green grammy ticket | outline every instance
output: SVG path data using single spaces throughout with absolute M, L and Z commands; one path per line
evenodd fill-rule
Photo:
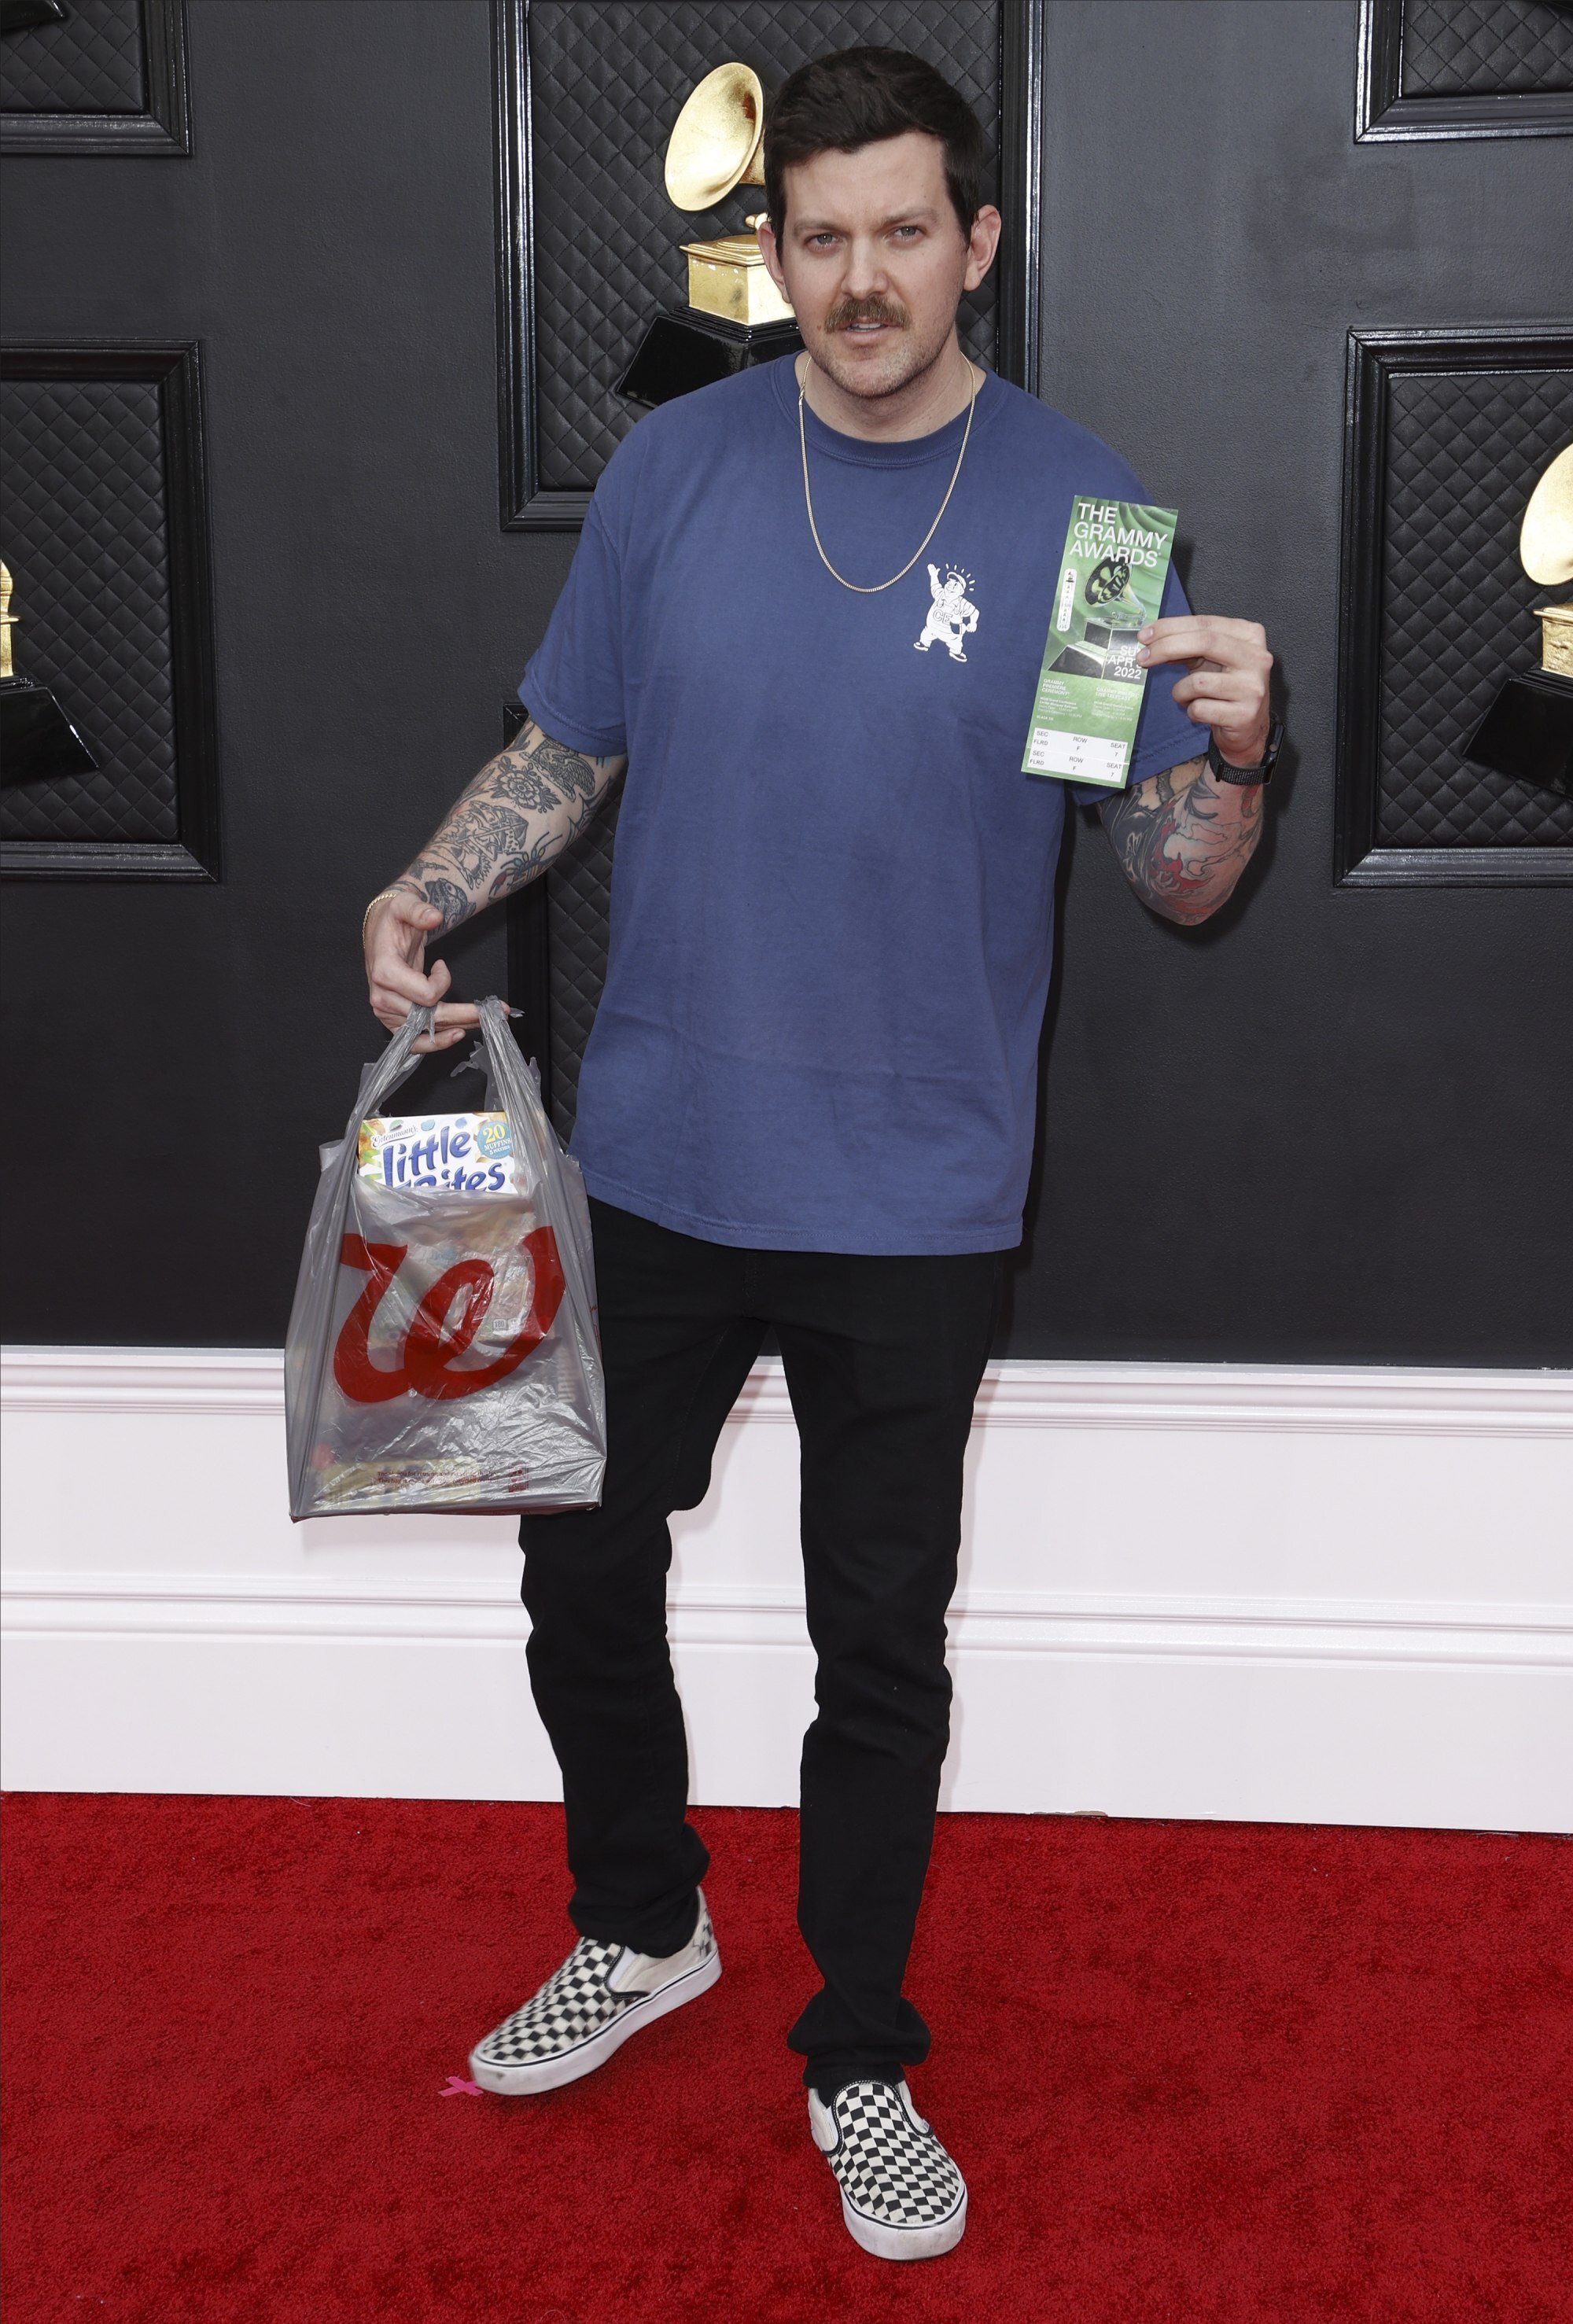
M 1176 511 L 1075 494 L 1021 771 L 1115 788 L 1124 787 L 1148 672 L 1136 659 L 1140 628 L 1159 617 L 1177 521 Z

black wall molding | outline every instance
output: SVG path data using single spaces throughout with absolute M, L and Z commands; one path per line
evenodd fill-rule
M 1003 0 L 1001 14 L 1001 95 L 1000 206 L 1004 226 L 999 265 L 1000 329 L 997 367 L 1003 376 L 1036 396 L 1040 392 L 1041 305 L 1042 157 L 1042 115 L 1045 40 L 1043 0 Z
M 1417 0 L 1359 0 L 1355 135 L 1356 143 L 1573 134 L 1573 89 L 1500 86 L 1504 80 L 1522 78 L 1510 70 L 1514 51 L 1524 53 L 1537 31 L 1554 41 L 1567 22 L 1558 10 L 1532 0 L 1512 0 L 1495 10 L 1498 57 L 1486 57 L 1472 70 L 1439 78 L 1417 69 Z
M 547 882 L 551 873 L 542 872 L 510 898 L 507 906 L 507 1000 L 522 1014 L 515 1029 L 526 1056 L 535 1060 L 540 1074 L 541 1100 L 550 1115 L 553 1103 L 551 954 Z M 502 715 L 503 748 L 513 742 L 525 724 L 526 711 L 516 698 L 504 702 Z
M 573 530 L 582 524 L 593 488 L 593 476 L 569 486 L 551 480 L 542 440 L 548 397 L 562 397 L 558 351 L 544 343 L 540 325 L 541 220 L 537 191 L 541 144 L 533 109 L 542 94 L 532 83 L 531 22 L 540 14 L 540 0 L 493 0 L 497 157 L 498 375 L 503 529 Z M 993 8 L 999 97 L 999 199 L 1006 227 L 994 275 L 992 315 L 969 345 L 1005 377 L 1036 392 L 1040 310 L 1040 168 L 1044 0 L 996 0 Z M 955 22 L 944 0 L 906 0 L 884 11 L 872 35 L 848 16 L 847 33 L 838 35 L 833 5 L 814 10 L 825 19 L 826 42 L 883 36 L 898 44 L 915 20 L 943 31 Z M 712 63 L 734 52 L 738 18 L 745 31 L 749 0 L 736 7 L 689 10 L 697 25 L 713 14 Z M 716 229 L 667 212 L 671 243 Z M 594 224 L 597 191 L 593 171 L 588 174 L 583 215 Z M 782 14 L 766 1 L 758 10 L 762 32 Z M 643 0 L 656 26 L 668 0 Z M 586 257 L 587 297 L 594 297 L 593 258 Z M 606 231 L 615 235 L 627 222 L 607 214 Z M 651 309 L 661 302 L 652 284 Z
M 510 899 L 507 908 L 507 998 L 522 1015 L 515 1029 L 525 1051 L 540 1066 L 542 1101 L 565 1142 L 573 1131 L 580 1067 L 605 983 L 609 940 L 609 891 L 622 794 L 619 784 L 545 872 Z M 504 746 L 513 742 L 525 721 L 525 711 L 516 698 L 503 706 Z
M 185 0 L 75 0 L 64 24 L 10 34 L 0 41 L 0 153 L 46 156 L 187 156 L 191 152 Z M 119 51 L 141 88 L 141 107 L 123 109 L 82 101 L 94 76 L 74 71 L 70 46 L 84 31 Z
M 1567 803 L 1468 767 L 1460 748 L 1507 668 L 1531 666 L 1538 635 L 1528 605 L 1541 594 L 1516 568 L 1517 526 L 1534 472 L 1565 439 L 1558 407 L 1546 407 L 1546 376 L 1569 374 L 1560 414 L 1573 414 L 1573 331 L 1519 326 L 1446 331 L 1349 332 L 1339 600 L 1338 742 L 1335 825 L 1335 878 L 1341 887 L 1548 885 L 1573 882 L 1573 811 Z M 1397 573 L 1394 455 L 1406 453 L 1404 434 L 1393 427 L 1394 388 L 1414 382 L 1438 401 L 1437 471 L 1431 493 L 1438 539 L 1448 547 L 1466 523 L 1490 530 L 1491 578 L 1483 549 L 1466 556 L 1439 583 L 1439 617 L 1429 624 L 1425 549 L 1408 555 L 1407 576 Z M 1489 413 L 1485 435 L 1504 481 L 1448 423 L 1448 389 L 1468 391 L 1471 382 L 1503 399 L 1505 419 Z M 1421 704 L 1422 743 L 1407 743 L 1402 767 L 1394 737 L 1408 731 L 1399 694 L 1406 654 L 1411 674 L 1434 655 L 1435 715 Z M 1534 455 L 1506 482 L 1514 452 L 1511 384 L 1517 377 L 1533 392 L 1521 433 L 1539 435 Z M 1445 833 L 1476 824 L 1488 844 L 1448 844 Z M 1519 601 L 1503 604 L 1510 571 Z M 1544 835 L 1547 844 L 1523 844 L 1526 828 Z M 1410 417 L 1408 439 L 1430 442 Z M 1430 825 L 1445 835 L 1424 842 L 1419 833 Z
M 61 622 L 79 636 L 92 634 L 92 573 L 117 567 L 113 586 L 136 589 L 142 618 L 138 632 L 122 640 L 116 699 L 103 702 L 94 724 L 95 666 L 91 648 L 78 647 L 69 708 L 81 711 L 89 747 L 106 724 L 117 742 L 98 777 L 67 779 L 76 788 L 69 800 L 45 795 L 45 785 L 22 785 L 2 796 L 8 830 L 0 843 L 0 873 L 23 879 L 210 881 L 218 878 L 219 849 L 214 634 L 199 346 L 88 341 L 0 344 L 0 382 L 60 385 L 63 399 L 78 383 L 145 383 L 157 394 L 157 446 L 152 465 L 138 452 L 134 476 L 106 449 L 74 503 L 71 521 L 82 577 L 60 589 Z M 13 444 L 6 490 L 18 500 L 30 493 L 46 518 L 41 558 L 48 559 L 50 512 L 63 503 L 60 472 Z M 30 649 L 25 574 L 17 573 L 18 670 L 50 683 L 59 677 Z M 135 704 L 140 695 L 166 764 L 151 778 L 139 742 Z M 146 784 L 145 836 L 124 836 L 123 792 Z M 122 555 L 121 529 L 134 522 L 139 530 Z

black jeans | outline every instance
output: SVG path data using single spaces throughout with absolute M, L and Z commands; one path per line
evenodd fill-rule
M 665 1631 L 670 1514 L 703 1499 L 717 1436 L 771 1324 L 775 1327 L 801 1443 L 801 1526 L 809 1628 L 817 1655 L 816 1703 L 802 1751 L 799 1925 L 824 1982 L 788 2036 L 808 2062 L 803 2080 L 825 2093 L 863 2074 L 896 2075 L 928 2053 L 928 2028 L 901 1990 L 928 1863 L 950 1715 L 945 1616 L 956 1581 L 965 1445 L 992 1330 L 1000 1255 L 886 1257 L 739 1250 L 688 1237 L 598 1202 L 592 1204 L 610 1455 L 599 1508 L 522 1521 L 532 1693 L 563 1773 L 574 1923 L 582 1933 L 663 1956 L 691 1935 L 708 1853 L 686 1819 L 689 1763 Z

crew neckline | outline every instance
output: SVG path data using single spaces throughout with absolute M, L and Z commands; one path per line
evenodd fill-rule
M 967 425 L 967 408 L 940 428 L 921 436 L 886 442 L 853 436 L 834 429 L 805 404 L 804 421 L 807 442 L 815 455 L 839 460 L 848 465 L 891 468 L 922 466 L 942 457 L 954 457 Z M 795 354 L 777 357 L 771 367 L 775 374 L 778 398 L 796 431 L 799 391 L 795 374 Z M 976 396 L 973 421 L 974 434 L 989 420 L 1000 400 L 1001 385 L 995 374 L 979 364 L 984 375 Z

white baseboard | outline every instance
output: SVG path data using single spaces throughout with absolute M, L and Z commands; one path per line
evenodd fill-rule
M 1573 1617 L 1567 1560 L 1573 1525 L 1573 1373 L 1029 1363 L 990 1367 L 971 1446 L 962 1582 L 951 1627 L 958 1705 L 944 1797 L 948 1807 L 1532 1830 L 1573 1828 Z M 12 1787 L 516 1798 L 555 1796 L 557 1775 L 528 1698 L 514 1528 L 504 1520 L 354 1518 L 290 1526 L 283 1508 L 281 1359 L 266 1352 L 24 1349 L 4 1357 L 5 1776 Z M 697 1800 L 774 1805 L 794 1797 L 798 1741 L 813 1705 L 795 1546 L 796 1442 L 779 1366 L 758 1366 L 725 1435 L 709 1499 L 677 1523 L 671 1637 L 689 1720 Z

